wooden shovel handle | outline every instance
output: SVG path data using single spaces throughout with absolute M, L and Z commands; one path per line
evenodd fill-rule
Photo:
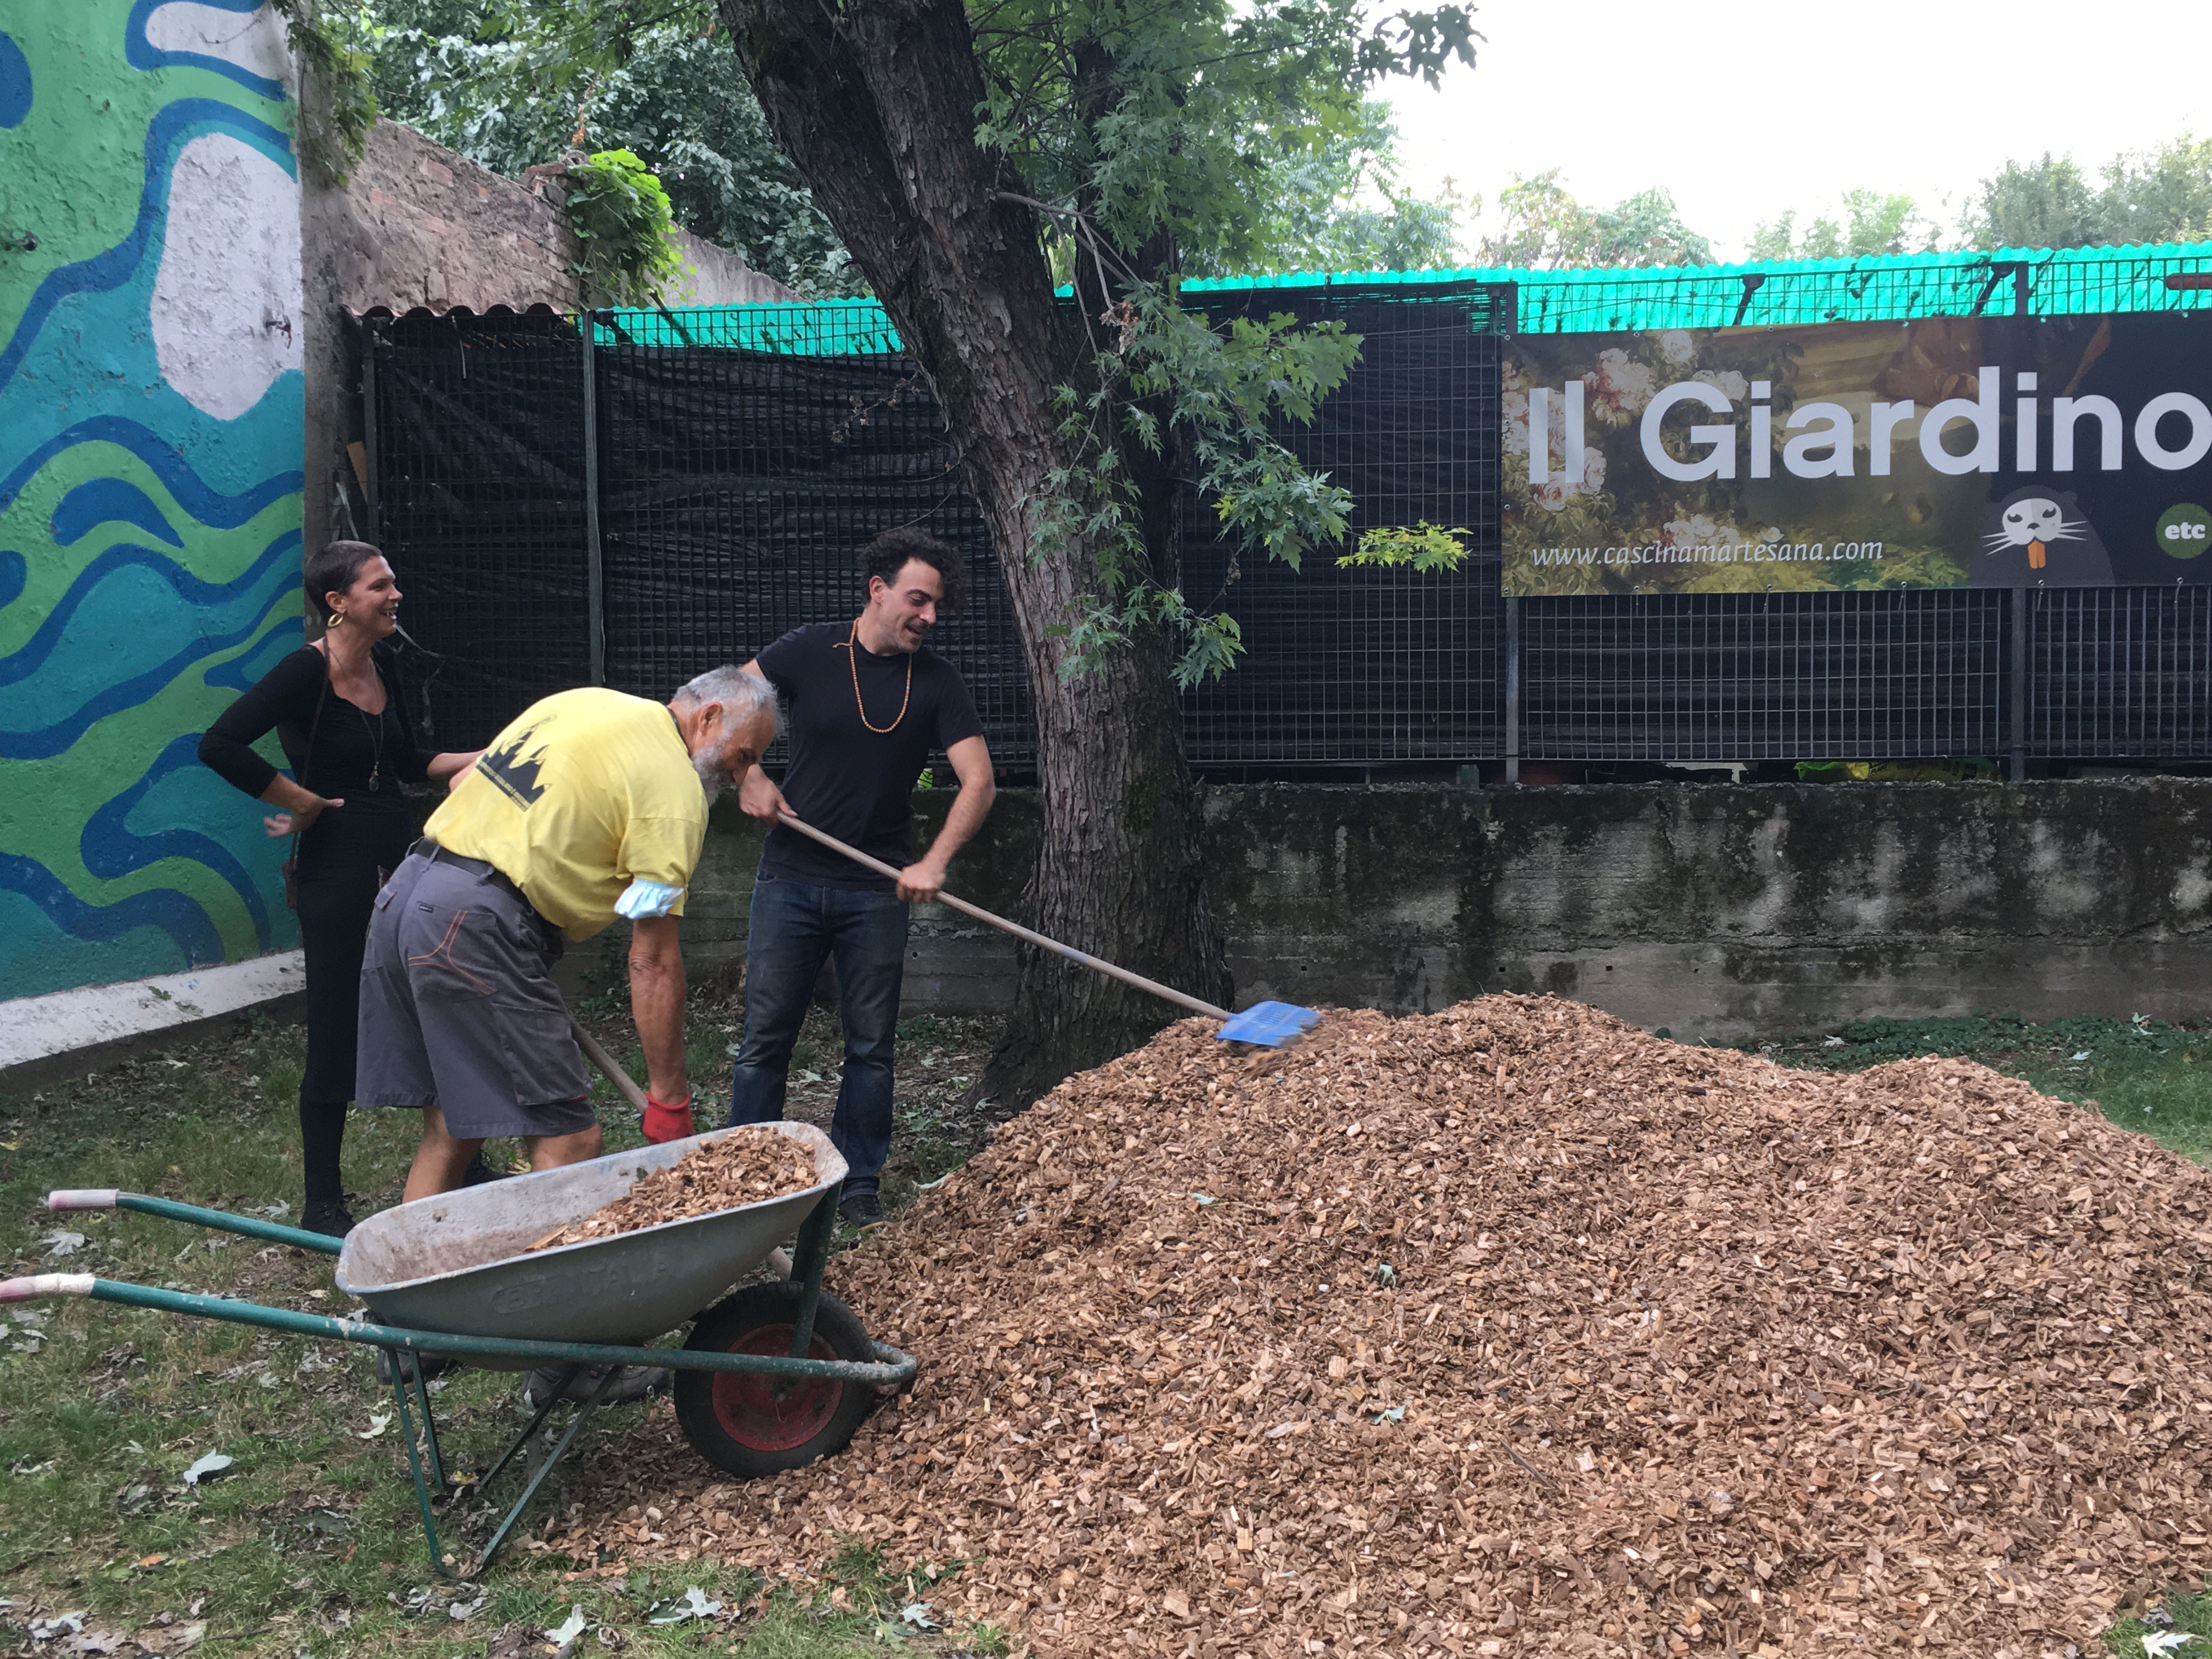
M 1190 1010 L 1223 1022 L 1233 1018 L 1228 1011 L 1071 947 L 940 890 L 937 901 L 964 915 L 1076 963 Z M 784 812 L 780 816 L 782 824 L 896 881 L 902 872 Z
M 591 1034 L 572 1018 L 571 1029 L 583 1053 L 641 1115 L 647 1110 L 649 1103 L 645 1091 L 618 1066 Z

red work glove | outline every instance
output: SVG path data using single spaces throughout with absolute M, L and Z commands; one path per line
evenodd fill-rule
M 642 1120 L 643 1135 L 647 1143 L 662 1144 L 690 1137 L 695 1133 L 691 1108 L 692 1097 L 688 1093 L 680 1102 L 670 1103 L 660 1101 L 648 1091 L 647 1095 L 647 1106 Z

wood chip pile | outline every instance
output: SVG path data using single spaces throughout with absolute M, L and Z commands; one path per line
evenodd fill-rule
M 673 1164 L 638 1179 L 624 1195 L 535 1242 L 525 1254 L 650 1227 L 671 1221 L 714 1214 L 808 1189 L 818 1182 L 810 1148 L 773 1128 L 747 1127 L 694 1149 Z
M 1340 1012 L 1285 1053 L 1229 1052 L 1197 1021 L 1054 1091 L 937 1192 L 831 1269 L 875 1334 L 921 1355 L 919 1389 L 870 1421 L 848 1455 L 747 1487 L 720 1480 L 654 1418 L 549 1541 L 630 1559 L 708 1555 L 789 1574 L 816 1568 L 849 1534 L 883 1544 L 893 1565 L 968 1557 L 976 1563 L 926 1596 L 944 1609 L 1013 1626 L 1045 1654 L 1750 1654 L 1936 1651 L 2012 1659 L 2086 1644 L 2124 1601 L 2212 1566 L 2212 1172 L 1977 1065 L 1926 1059 L 1835 1077 L 1670 1042 L 1559 1000 L 1491 997 L 1424 1018 Z

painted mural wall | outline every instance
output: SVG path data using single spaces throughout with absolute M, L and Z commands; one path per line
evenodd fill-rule
M 253 0 L 32 0 L 0 9 L 0 998 L 140 977 L 291 946 L 296 936 L 260 811 L 195 762 L 196 738 L 222 708 L 301 640 L 301 275 L 290 75 L 281 23 Z

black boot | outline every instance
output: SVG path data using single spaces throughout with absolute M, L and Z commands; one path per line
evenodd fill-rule
M 486 1159 L 480 1147 L 463 1173 L 460 1182 L 464 1188 L 484 1184 L 508 1177 L 512 1171 L 495 1167 Z
M 343 1239 L 354 1229 L 356 1222 L 343 1195 L 325 1197 L 309 1197 L 305 1201 L 301 1225 L 303 1230 Z
M 885 1214 L 878 1193 L 871 1191 L 847 1194 L 841 1199 L 838 1207 L 839 1218 L 849 1227 L 864 1231 L 882 1225 L 885 1219 Z
M 399 1350 L 398 1375 L 404 1380 L 412 1380 L 418 1368 L 423 1381 L 427 1382 L 459 1368 L 461 1362 L 451 1356 Z M 375 1374 L 380 1382 L 390 1387 L 393 1382 L 392 1350 L 378 1348 L 375 1360 Z
M 601 1407 L 632 1403 L 666 1391 L 673 1376 L 670 1370 L 637 1365 L 581 1367 L 562 1389 L 562 1382 L 571 1368 L 562 1364 L 540 1366 L 526 1374 L 520 1395 L 526 1408 L 533 1410 L 556 1397 L 580 1403 L 588 1401 L 611 1369 L 614 1379 L 599 1396 Z

